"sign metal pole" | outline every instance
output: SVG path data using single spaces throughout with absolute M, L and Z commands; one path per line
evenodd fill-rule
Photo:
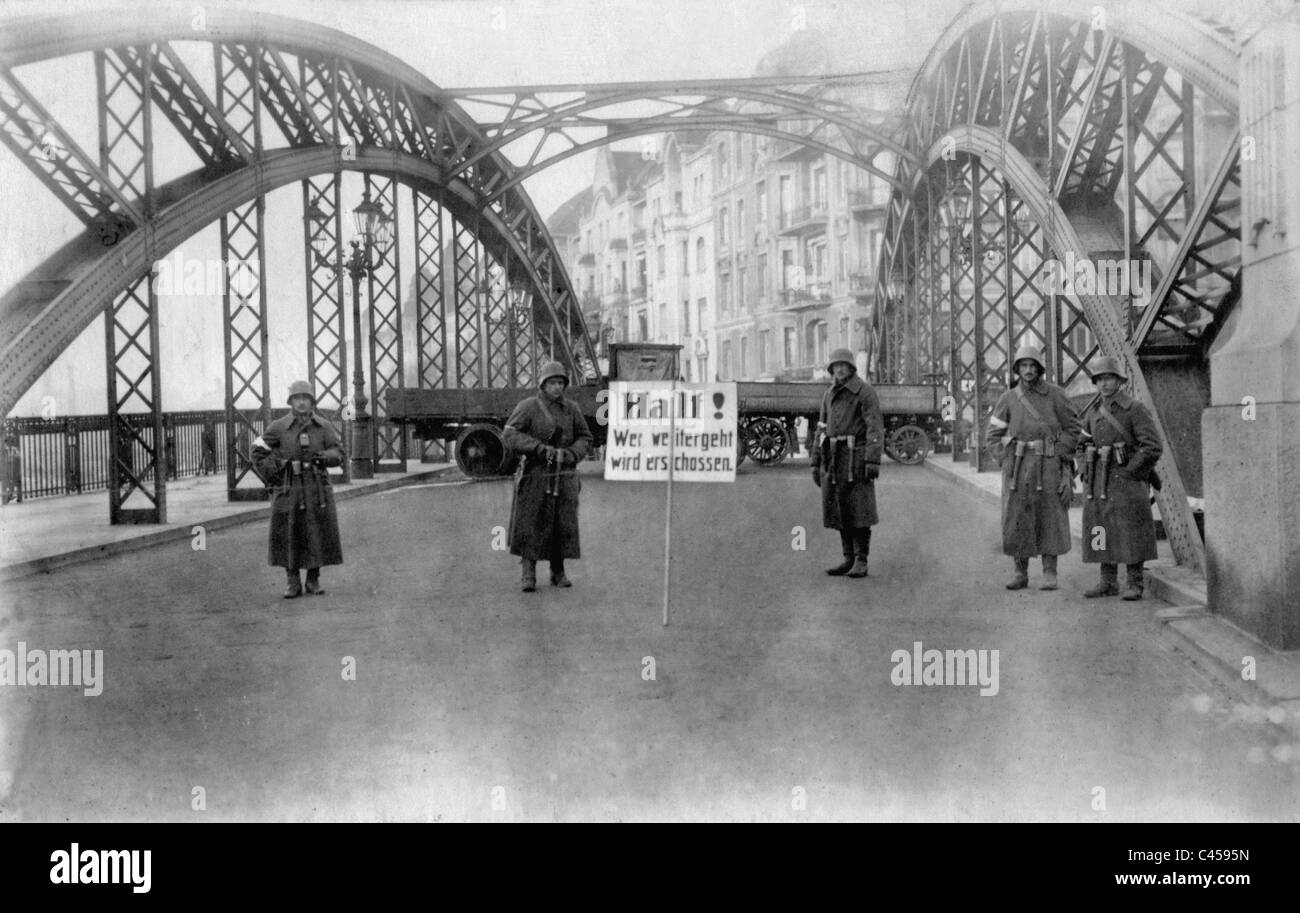
M 669 449 L 665 521 L 664 548 L 663 609 L 663 626 L 669 626 L 670 570 L 672 501 L 674 466 L 675 432 L 676 377 L 674 377 L 670 386 Z

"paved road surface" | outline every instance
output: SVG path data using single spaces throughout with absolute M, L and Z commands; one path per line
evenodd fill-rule
M 1252 709 L 1236 704 L 1160 638 L 1151 603 L 1083 600 L 1096 570 L 1064 558 L 1061 592 L 1004 591 L 1009 563 L 998 551 L 996 508 L 919 468 L 887 465 L 880 486 L 881 515 L 868 580 L 831 579 L 821 572 L 839 556 L 837 535 L 820 527 L 818 502 L 805 468 L 745 469 L 734 485 L 681 485 L 674 496 L 673 625 L 660 626 L 664 486 L 583 479 L 583 560 L 569 565 L 575 589 L 519 593 L 517 560 L 492 549 L 493 528 L 507 522 L 507 482 L 420 486 L 340 504 L 347 566 L 326 571 L 328 597 L 283 601 L 281 572 L 266 565 L 263 525 L 213 532 L 201 552 L 184 543 L 8 583 L 3 596 L 21 617 L 0 634 L 0 646 L 104 649 L 105 689 L 99 698 L 57 688 L 0 688 L 8 726 L 0 765 L 16 770 L 6 817 L 27 819 L 558 820 L 590 819 L 999 820 L 1296 819 L 1300 814 L 1300 755 Z M 892 653 L 918 641 L 928 648 L 998 650 L 998 693 L 982 698 L 978 686 L 894 686 Z M 792 549 L 796 525 L 807 529 L 807 550 Z M 356 681 L 343 679 L 345 657 L 355 659 Z M 197 786 L 207 808 L 193 811 Z

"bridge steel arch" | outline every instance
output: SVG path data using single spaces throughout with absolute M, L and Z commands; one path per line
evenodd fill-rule
M 957 415 L 973 424 L 976 465 L 983 469 L 985 417 L 1008 374 L 1014 348 L 1025 341 L 1042 345 L 1058 381 L 1068 385 L 1096 351 L 1123 359 L 1135 394 L 1156 416 L 1166 448 L 1158 468 L 1165 484 L 1159 495 L 1161 514 L 1178 562 L 1204 571 L 1204 547 L 1190 508 L 1180 464 L 1193 457 L 1199 474 L 1199 406 L 1194 449 L 1167 432 L 1169 421 L 1189 423 L 1178 403 L 1162 409 L 1147 376 L 1171 362 L 1203 379 L 1208 348 L 1229 325 L 1240 291 L 1241 235 L 1237 75 L 1241 48 L 1230 29 L 1140 3 L 974 2 L 957 15 L 936 43 L 912 83 L 905 145 L 915 155 L 900 159 L 896 174 L 905 189 L 895 191 L 889 205 L 878 274 L 874 364 L 878 377 L 902 382 L 932 372 L 946 374 Z M 1148 265 L 1152 289 L 1144 305 L 1084 284 L 1043 283 L 1045 265 L 1105 261 Z M 964 222 L 953 224 L 951 200 L 967 196 L 972 202 Z
M 0 140 L 85 226 L 84 232 L 31 272 L 0 304 L 0 399 L 6 413 L 56 357 L 100 313 L 105 313 L 111 427 L 110 512 L 113 522 L 166 522 L 165 469 L 158 352 L 158 307 L 150 272 L 161 256 L 208 224 L 219 220 L 223 260 L 250 280 L 223 295 L 230 498 L 262 497 L 250 473 L 249 442 L 269 416 L 264 238 L 265 194 L 297 180 L 316 218 L 305 222 L 310 372 L 326 408 L 347 402 L 343 276 L 313 260 L 309 243 L 322 237 L 338 248 L 342 239 L 339 175 L 347 169 L 364 172 L 366 190 L 395 215 L 399 181 L 412 187 L 416 238 L 418 377 L 429 385 L 494 386 L 524 382 L 538 358 L 556 357 L 577 377 L 594 375 L 595 357 L 569 277 L 540 218 L 500 153 L 479 154 L 488 142 L 480 127 L 425 77 L 387 53 L 334 30 L 282 17 L 216 8 L 155 10 L 146 20 L 116 12 L 13 20 L 0 38 Z M 384 389 L 402 383 L 401 285 L 396 243 L 379 254 L 368 282 L 370 389 L 380 421 Z M 87 53 L 93 64 L 99 135 L 97 155 L 81 147 L 24 79 L 26 65 Z M 192 173 L 163 185 L 154 180 L 154 140 L 165 118 L 197 159 Z M 401 430 L 376 421 L 373 445 L 379 468 L 408 456 Z M 195 74 L 175 45 L 206 42 L 214 60 L 209 79 Z M 442 276 L 450 277 L 450 301 L 444 301 Z

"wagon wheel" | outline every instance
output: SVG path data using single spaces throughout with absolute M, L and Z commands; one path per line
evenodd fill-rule
M 779 420 L 768 418 L 758 418 L 748 424 L 746 431 L 747 455 L 760 465 L 775 465 L 784 459 L 789 448 L 789 440 L 786 428 Z
M 506 449 L 499 427 L 489 424 L 476 424 L 463 431 L 457 440 L 456 447 L 456 461 L 461 470 L 470 478 L 482 478 L 500 475 L 505 472 Z
M 906 425 L 896 429 L 888 436 L 885 451 L 895 461 L 908 465 L 916 465 L 923 462 L 930 450 L 931 442 L 926 432 L 917 425 Z

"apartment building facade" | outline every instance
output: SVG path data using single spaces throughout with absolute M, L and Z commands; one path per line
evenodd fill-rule
M 689 380 L 712 379 L 716 373 L 713 352 L 714 297 L 716 290 L 712 218 L 713 195 L 711 154 L 702 132 L 685 131 L 660 137 L 647 137 L 638 153 L 604 148 L 598 152 L 592 184 L 560 207 L 548 222 L 582 302 L 583 314 L 605 370 L 609 345 L 622 340 L 682 344 L 682 376 Z

